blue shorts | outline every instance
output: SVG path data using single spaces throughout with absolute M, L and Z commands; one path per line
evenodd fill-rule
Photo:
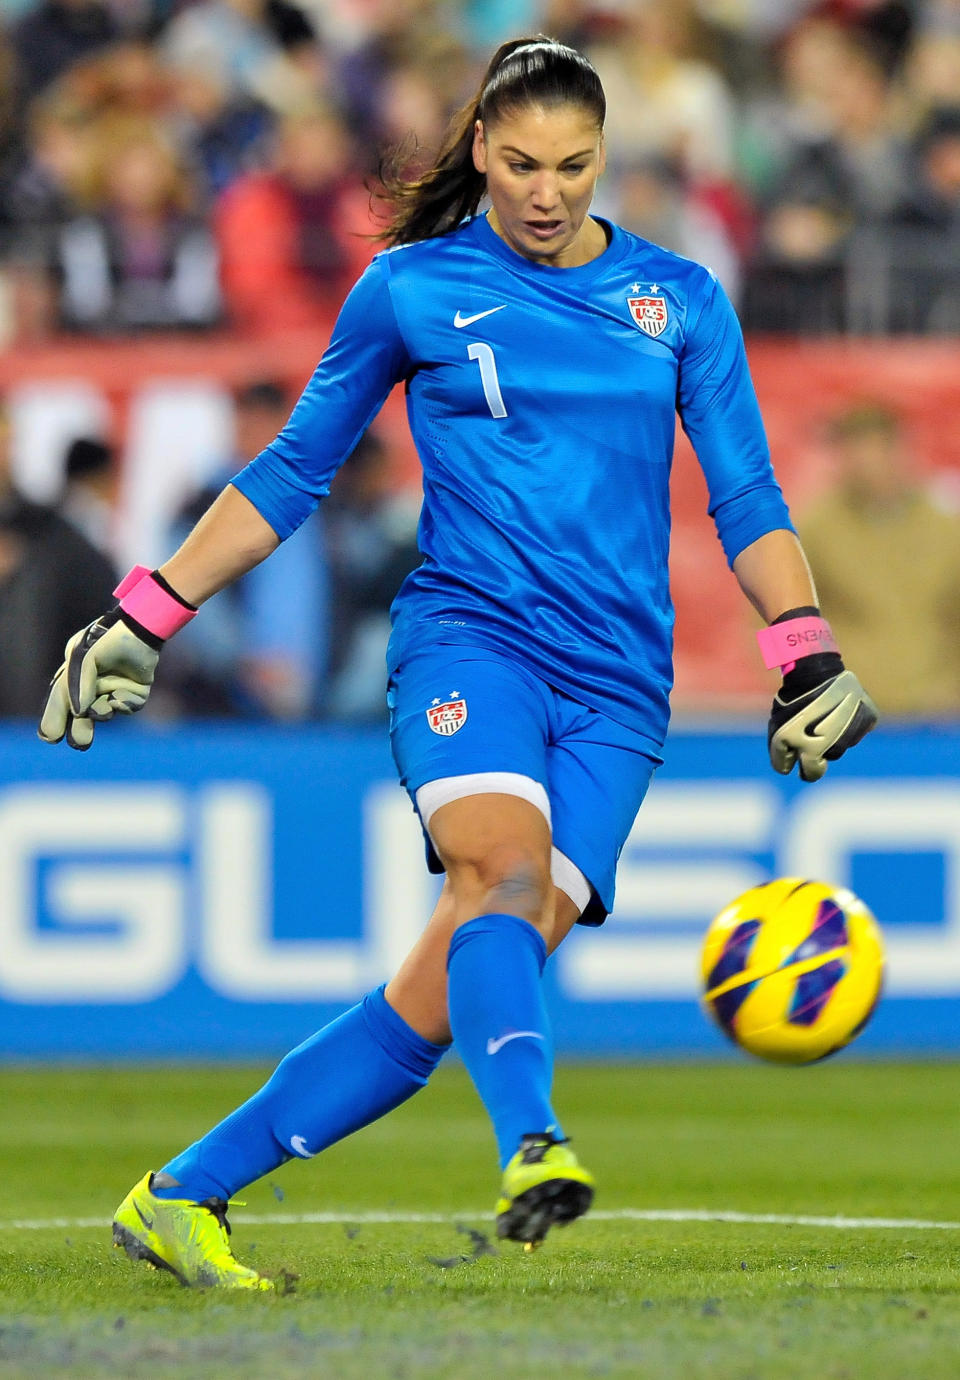
M 392 749 L 402 782 L 417 809 L 416 792 L 428 782 L 478 773 L 505 772 L 529 778 L 544 787 L 549 801 L 554 847 L 584 875 L 592 891 L 580 923 L 600 925 L 613 907 L 617 861 L 660 759 L 651 754 L 648 740 L 550 686 L 523 666 L 487 649 L 443 644 L 412 656 L 391 675 L 388 692 Z M 444 870 L 427 838 L 428 864 L 434 873 Z

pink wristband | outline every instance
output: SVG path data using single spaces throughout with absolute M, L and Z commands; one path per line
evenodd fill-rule
M 147 567 L 134 566 L 115 589 L 114 594 L 120 601 L 120 608 L 145 629 L 159 639 L 165 640 L 178 631 L 196 616 L 196 609 L 191 609 L 167 592 Z
M 810 654 L 839 652 L 829 624 L 823 618 L 816 616 L 803 616 L 759 630 L 757 636 L 764 664 L 769 669 L 781 668 L 784 673 L 792 670 L 797 660 Z

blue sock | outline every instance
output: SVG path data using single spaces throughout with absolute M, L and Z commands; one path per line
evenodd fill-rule
M 153 1188 L 157 1196 L 202 1201 L 210 1197 L 230 1198 L 235 1192 L 296 1156 L 308 1158 L 395 1108 L 424 1086 L 445 1051 L 417 1034 L 387 1003 L 383 985 L 287 1055 L 262 1089 L 194 1144 L 166 1164 L 162 1172 L 177 1183 Z
M 493 1123 L 499 1149 L 501 1168 L 514 1155 L 524 1134 L 551 1130 L 556 1137 L 563 1137 L 550 1101 L 553 1066 L 552 1042 L 540 978 L 546 958 L 546 944 L 537 930 L 523 919 L 507 914 L 490 914 L 468 922 L 455 930 L 448 955 L 448 994 L 450 1022 L 454 1040 Z

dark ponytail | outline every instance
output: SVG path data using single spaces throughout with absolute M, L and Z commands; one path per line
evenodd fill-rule
M 380 238 L 392 244 L 411 243 L 448 233 L 476 212 L 486 189 L 486 178 L 475 169 L 472 156 L 475 122 L 479 119 L 487 125 L 509 113 L 531 106 L 580 105 L 593 114 L 601 130 L 607 107 L 598 74 L 586 58 L 577 51 L 543 35 L 508 41 L 496 51 L 485 73 L 476 96 L 454 115 L 434 166 L 422 176 L 408 181 L 396 167 L 380 169 L 385 198 L 390 205 L 389 223 Z

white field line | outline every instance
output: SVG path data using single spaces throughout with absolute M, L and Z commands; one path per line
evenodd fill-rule
M 625 1208 L 590 1212 L 588 1220 L 610 1222 L 689 1222 L 795 1226 L 850 1230 L 873 1229 L 900 1230 L 960 1230 L 960 1222 L 916 1219 L 807 1215 L 765 1214 L 703 1209 L 660 1209 L 642 1210 Z M 481 1222 L 491 1219 L 490 1211 L 448 1213 L 386 1212 L 334 1212 L 249 1214 L 241 1211 L 233 1215 L 236 1225 L 327 1225 L 456 1224 L 460 1222 Z M 0 1231 L 106 1229 L 110 1224 L 108 1219 L 99 1217 L 57 1218 L 0 1220 Z

